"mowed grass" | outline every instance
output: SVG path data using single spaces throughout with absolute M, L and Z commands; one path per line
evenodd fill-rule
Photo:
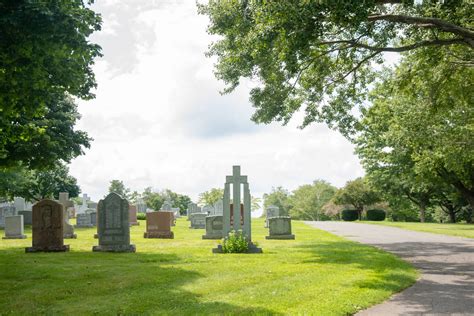
M 143 239 L 144 221 L 131 228 L 131 238 L 137 249 L 137 253 L 94 253 L 90 250 L 98 241 L 92 237 L 96 229 L 76 229 L 78 240 L 65 240 L 72 250 L 67 253 L 24 253 L 24 247 L 31 246 L 31 230 L 26 231 L 29 238 L 25 240 L 0 240 L 0 315 L 52 314 L 59 315 L 129 315 L 133 314 L 162 315 L 223 315 L 240 314 L 281 315 L 285 314 L 348 315 L 387 299 L 390 295 L 412 285 L 417 277 L 417 272 L 411 266 L 392 255 L 371 247 L 348 241 L 325 232 L 310 227 L 301 222 L 293 222 L 293 230 L 297 239 L 292 241 L 264 240 L 267 230 L 263 228 L 263 220 L 253 220 L 253 239 L 264 249 L 264 254 L 212 254 L 211 250 L 219 241 L 200 239 L 205 230 L 192 230 L 188 228 L 189 222 L 183 218 L 178 220 L 174 240 Z
M 462 237 L 470 238 L 474 238 L 474 224 L 456 223 L 457 224 L 426 223 L 404 222 L 393 222 L 383 221 L 379 222 L 369 221 L 363 221 L 363 223 L 381 225 L 387 226 L 396 227 L 409 230 L 441 234 Z

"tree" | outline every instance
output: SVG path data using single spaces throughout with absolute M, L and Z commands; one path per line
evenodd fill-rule
M 456 47 L 463 53 L 456 54 L 459 63 L 473 64 L 474 32 L 470 25 L 474 8 L 468 1 L 459 0 L 443 1 L 377 0 L 357 1 L 227 1 L 211 0 L 206 4 L 198 5 L 199 12 L 208 16 L 211 21 L 207 31 L 218 38 L 210 47 L 208 54 L 217 57 L 215 76 L 227 84 L 224 93 L 229 93 L 237 87 L 243 78 L 249 78 L 258 83 L 250 92 L 250 98 L 256 110 L 252 118 L 255 122 L 266 124 L 275 121 L 287 123 L 293 114 L 304 109 L 306 115 L 302 127 L 314 122 L 326 122 L 331 126 L 337 126 L 346 135 L 352 132 L 357 120 L 352 114 L 354 105 L 363 106 L 366 95 L 377 71 L 373 64 L 383 62 L 383 52 L 403 53 L 428 48 L 435 50 Z
M 266 211 L 269 206 L 274 205 L 278 207 L 281 214 L 288 215 L 290 206 L 289 202 L 289 198 L 290 194 L 287 190 L 280 186 L 276 188 L 273 187 L 271 193 L 265 193 L 263 196 L 264 201 L 263 206 L 263 212 L 262 217 L 266 217 Z
M 472 107 L 474 78 L 474 69 L 456 62 L 457 50 L 443 51 L 427 49 L 409 54 L 394 72 L 387 72 L 383 80 L 377 84 L 371 97 L 373 105 L 364 115 L 361 126 L 361 132 L 357 142 L 357 151 L 370 178 L 380 184 L 385 181 L 393 190 L 405 191 L 408 197 L 413 193 L 419 194 L 418 203 L 428 205 L 435 195 L 441 192 L 450 192 L 449 188 L 442 187 L 448 185 L 456 189 L 474 210 L 474 128 L 474 108 Z M 435 63 L 434 60 L 443 60 Z M 424 77 L 421 81 L 418 76 Z
M 71 199 L 76 197 L 80 194 L 80 189 L 75 178 L 69 174 L 69 169 L 65 164 L 60 164 L 52 169 L 31 171 L 24 168 L 12 168 L 0 170 L 0 196 L 7 197 L 9 200 L 16 196 L 20 196 L 30 201 L 38 201 L 47 198 L 59 198 L 59 192 L 68 192 Z
M 336 188 L 326 181 L 322 180 L 315 180 L 311 185 L 303 185 L 294 190 L 289 202 L 291 206 L 290 211 L 291 216 L 296 219 L 322 220 L 324 214 L 321 208 L 330 201 L 336 192 Z
M 9 116 L 0 115 L 0 130 L 2 130 L 0 138 L 0 166 L 5 167 L 12 167 L 19 166 L 31 169 L 54 169 L 54 166 L 60 161 L 69 162 L 74 158 L 83 154 L 83 147 L 90 148 L 90 139 L 85 132 L 74 130 L 74 126 L 80 118 L 77 108 L 72 98 L 61 95 L 57 95 L 55 99 L 51 101 L 43 113 L 32 118 L 19 113 L 13 118 Z
M 255 210 L 260 209 L 261 199 L 262 198 L 256 198 L 258 197 L 251 196 L 251 210 Z
M 23 167 L 34 168 L 51 168 L 58 159 L 57 155 L 66 162 L 82 153 L 80 145 L 88 146 L 88 140 L 83 133 L 74 132 L 72 128 L 77 118 L 75 110 L 71 110 L 69 95 L 84 99 L 92 99 L 91 89 L 96 86 L 94 75 L 91 67 L 96 57 L 101 55 L 99 46 L 90 42 L 88 38 L 91 33 L 100 29 L 101 17 L 96 14 L 82 1 L 53 1 L 7 0 L 0 2 L 0 84 L 2 88 L 0 92 L 0 167 L 15 165 L 21 162 Z
M 191 198 L 190 197 L 186 195 L 179 194 L 178 193 L 177 198 L 174 202 L 173 206 L 176 207 L 178 207 L 180 210 L 180 214 L 182 215 L 186 214 L 186 211 L 188 207 L 188 204 L 192 202 Z
M 112 180 L 110 183 L 109 189 L 109 193 L 113 193 L 112 192 L 116 193 L 126 200 L 130 199 L 130 189 L 125 187 L 123 181 L 119 180 Z
M 363 178 L 359 178 L 347 182 L 345 186 L 337 191 L 334 197 L 335 203 L 341 205 L 351 205 L 357 210 L 359 219 L 360 221 L 362 218 L 362 213 L 365 207 L 369 206 L 373 204 L 381 201 L 381 197 L 376 191 L 372 189 L 367 180 Z
M 199 195 L 198 203 L 203 206 L 206 205 L 212 205 L 218 201 L 218 200 L 223 199 L 224 190 L 219 188 L 213 188 L 208 191 L 204 192 L 200 194 Z

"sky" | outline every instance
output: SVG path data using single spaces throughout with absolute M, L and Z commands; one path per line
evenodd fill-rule
M 70 173 L 77 178 L 82 191 L 97 201 L 107 193 L 110 181 L 114 179 L 122 180 L 129 189 L 140 192 L 148 186 L 158 190 L 168 188 L 178 193 L 189 195 L 196 203 L 199 193 L 215 187 L 223 188 L 225 176 L 231 174 L 233 165 L 240 165 L 243 176 L 247 174 L 252 196 L 259 197 L 271 191 L 272 187 L 282 186 L 291 191 L 304 184 L 308 184 L 317 179 L 323 179 L 340 188 L 347 181 L 363 175 L 363 170 L 353 152 L 354 148 L 343 136 L 321 124 L 314 124 L 302 130 L 298 128 L 302 118 L 298 114 L 286 127 L 276 123 L 265 125 L 258 125 L 249 120 L 254 111 L 249 101 L 250 82 L 245 80 L 235 92 L 228 95 L 219 94 L 224 85 L 213 76 L 214 60 L 205 56 L 208 46 L 215 38 L 206 33 L 208 17 L 198 15 L 194 0 L 102 0 L 93 5 L 94 10 L 103 16 L 103 30 L 90 37 L 92 41 L 102 46 L 104 57 L 97 60 L 94 66 L 98 86 L 95 100 L 77 101 L 82 118 L 76 128 L 85 131 L 94 139 L 89 150 L 71 162 Z

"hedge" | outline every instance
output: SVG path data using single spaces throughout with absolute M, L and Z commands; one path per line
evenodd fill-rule
M 345 221 L 354 221 L 358 219 L 358 211 L 354 209 L 346 209 L 342 211 L 342 219 Z
M 386 217 L 386 213 L 384 210 L 378 209 L 372 209 L 367 211 L 367 220 L 370 221 L 384 221 Z

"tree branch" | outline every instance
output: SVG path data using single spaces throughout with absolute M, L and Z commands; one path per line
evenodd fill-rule
M 431 46 L 439 46 L 460 44 L 464 44 L 465 40 L 461 38 L 451 39 L 441 40 L 441 39 L 421 41 L 417 43 L 409 45 L 397 47 L 382 47 L 372 46 L 360 43 L 355 40 L 344 40 L 330 41 L 320 42 L 319 45 L 347 44 L 351 44 L 347 47 L 356 47 L 374 51 L 379 52 L 403 52 L 411 50 L 422 47 Z
M 377 21 L 387 21 L 391 22 L 409 24 L 434 27 L 442 31 L 454 34 L 462 37 L 466 43 L 473 47 L 474 47 L 474 32 L 471 30 L 449 22 L 436 18 L 420 17 L 401 15 L 388 14 L 386 15 L 374 15 L 368 16 L 368 21 L 374 22 Z

